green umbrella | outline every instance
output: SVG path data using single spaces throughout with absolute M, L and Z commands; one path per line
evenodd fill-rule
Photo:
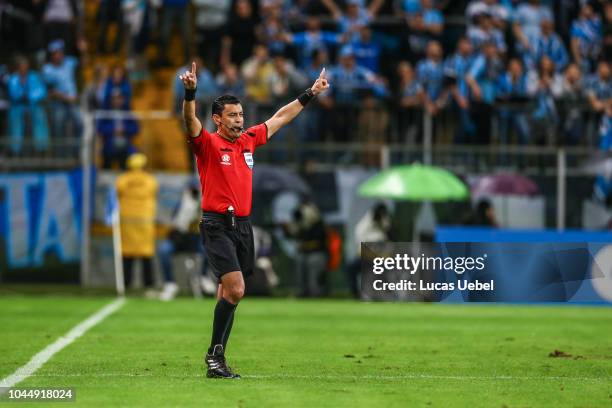
M 384 170 L 365 181 L 358 189 L 361 196 L 376 198 L 385 198 L 397 200 L 418 201 L 443 201 L 468 199 L 469 192 L 465 184 L 458 178 L 448 171 L 441 168 L 417 164 L 392 167 Z

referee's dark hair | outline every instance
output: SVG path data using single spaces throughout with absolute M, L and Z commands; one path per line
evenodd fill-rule
M 216 114 L 221 116 L 223 111 L 226 104 L 231 104 L 233 105 L 241 103 L 239 99 L 232 95 L 227 94 L 220 96 L 215 99 L 212 104 L 212 114 Z

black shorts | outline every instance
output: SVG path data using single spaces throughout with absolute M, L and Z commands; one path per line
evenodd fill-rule
M 236 217 L 236 224 L 234 228 L 228 223 L 225 215 L 212 213 L 204 213 L 200 223 L 200 231 L 201 235 L 213 273 L 219 280 L 224 274 L 235 271 L 241 271 L 245 277 L 253 273 L 254 265 L 254 244 L 252 227 L 248 217 Z

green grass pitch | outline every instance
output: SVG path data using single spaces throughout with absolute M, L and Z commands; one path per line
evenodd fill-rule
M 408 407 L 612 407 L 612 308 L 606 307 L 567 306 L 457 305 L 393 303 L 363 303 L 337 300 L 245 299 L 239 308 L 228 350 L 228 363 L 244 376 L 241 381 L 205 379 L 202 357 L 209 340 L 213 300 L 198 301 L 186 298 L 167 303 L 129 298 L 124 306 L 57 354 L 38 371 L 16 387 L 75 387 L 76 401 L 65 406 L 101 407 L 116 406 L 169 407 L 325 407 Z M 3 379 L 52 342 L 112 299 L 99 297 L 41 296 L 4 296 L 0 298 L 0 374 Z M 565 357 L 549 357 L 556 349 L 564 353 Z M 12 401 L 0 405 L 15 407 Z M 20 402 L 19 407 L 35 405 Z

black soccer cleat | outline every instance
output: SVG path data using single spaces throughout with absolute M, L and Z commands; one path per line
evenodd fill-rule
M 233 373 L 230 367 L 227 366 L 224 355 L 223 345 L 219 344 L 214 346 L 213 352 L 209 354 L 207 353 L 205 357 L 205 361 L 208 368 L 207 371 L 207 378 L 214 378 L 241 379 L 240 375 Z

